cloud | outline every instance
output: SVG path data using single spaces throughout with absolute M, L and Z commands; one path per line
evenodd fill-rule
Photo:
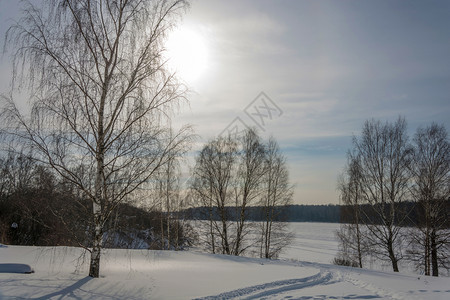
M 407 6 L 391 1 L 285 1 L 283 5 L 270 1 L 240 1 L 196 0 L 182 21 L 206 39 L 209 50 L 208 70 L 191 88 L 196 92 L 189 95 L 190 107 L 184 107 L 175 122 L 193 124 L 201 138 L 195 147 L 200 148 L 201 143 L 217 135 L 237 117 L 251 124 L 244 112 L 245 107 L 261 92 L 265 92 L 283 111 L 282 116 L 269 122 L 262 133 L 265 138 L 272 135 L 277 139 L 288 157 L 293 181 L 299 183 L 295 193 L 298 201 L 336 202 L 335 181 L 345 161 L 345 152 L 351 145 L 351 134 L 358 134 L 365 120 L 371 118 L 394 120 L 399 115 L 405 116 L 412 131 L 420 125 L 425 125 L 433 121 L 449 126 L 450 64 L 449 54 L 450 3 L 444 1 L 431 4 L 414 0 Z M 7 3 L 0 2 L 0 7 Z

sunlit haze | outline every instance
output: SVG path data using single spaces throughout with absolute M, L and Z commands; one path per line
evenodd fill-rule
M 167 52 L 166 54 L 170 68 L 175 71 L 181 80 L 185 81 L 189 84 L 191 84 L 197 80 L 204 74 L 207 68 L 208 60 L 208 53 L 207 44 L 204 38 L 197 32 L 192 29 L 184 27 L 179 27 L 169 34 L 166 44 Z

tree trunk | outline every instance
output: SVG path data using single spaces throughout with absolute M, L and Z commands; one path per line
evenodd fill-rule
M 398 261 L 395 256 L 394 252 L 393 245 L 392 241 L 389 241 L 388 245 L 388 249 L 389 257 L 392 263 L 393 271 L 395 272 L 399 272 L 398 263 Z
M 103 121 L 104 97 L 102 97 L 99 114 L 99 128 L 98 133 L 99 139 L 97 145 L 97 152 L 96 159 L 97 165 L 95 185 L 95 198 L 93 202 L 94 233 L 93 244 L 93 248 L 91 254 L 91 258 L 89 276 L 96 278 L 99 278 L 100 262 L 100 258 L 103 239 L 103 215 L 105 190 L 104 183 L 104 155 L 105 151 L 104 144 Z
M 89 276 L 95 278 L 99 278 L 100 264 L 100 260 L 102 244 L 103 232 L 102 228 L 101 207 L 99 204 L 94 202 L 93 204 L 94 218 L 94 223 L 95 229 L 93 243 L 93 248 L 91 254 Z
M 220 212 L 221 216 L 222 228 L 222 232 L 221 236 L 222 240 L 222 254 L 230 254 L 230 247 L 228 239 L 227 221 L 228 221 L 226 210 L 225 201 L 225 197 L 222 192 L 220 196 L 221 197 Z
M 431 252 L 432 273 L 432 276 L 439 276 L 438 265 L 437 248 L 436 235 L 436 231 L 437 230 L 433 229 L 430 236 Z
M 360 268 L 363 268 L 362 259 L 361 239 L 360 222 L 360 212 L 358 194 L 359 194 L 358 189 L 358 187 L 356 187 L 354 205 L 353 210 L 354 208 L 354 216 L 355 220 L 354 221 L 356 229 L 356 238 L 357 246 L 358 264 Z
M 245 215 L 245 211 L 246 207 L 245 206 L 245 201 L 247 200 L 243 200 L 244 203 L 242 205 L 239 210 L 240 210 L 240 215 L 237 224 L 236 242 L 235 244 L 234 255 L 239 256 L 241 251 L 241 246 L 243 237 L 242 236 L 243 231 L 245 224 L 246 219 L 245 221 L 246 216 Z M 235 207 L 238 207 L 237 203 Z
M 424 257 L 425 265 L 425 275 L 428 276 L 430 275 L 431 264 L 429 263 L 431 262 L 430 257 L 430 240 L 429 229 L 428 227 L 426 228 L 424 246 L 425 253 Z
M 265 229 L 265 222 L 262 222 L 261 227 L 261 235 L 259 243 L 260 241 L 260 252 L 259 257 L 262 258 L 263 256 L 263 247 L 264 243 Z
M 266 246 L 266 258 L 268 259 L 272 258 L 272 256 L 270 252 L 271 246 L 272 235 L 272 231 L 273 217 L 274 213 L 273 211 L 274 207 L 272 205 L 270 214 L 270 218 L 268 221 L 267 239 Z
M 210 200 L 209 213 L 210 222 L 209 226 L 211 241 L 212 253 L 214 254 L 216 253 L 215 246 L 215 239 L 213 223 L 214 221 L 213 219 L 212 204 Z
M 161 235 L 161 239 L 160 244 L 161 250 L 163 250 L 165 249 L 164 236 L 164 218 L 162 209 L 161 207 L 160 217 L 160 221 Z
M 266 218 L 264 226 L 264 241 L 263 239 L 264 245 L 264 258 L 267 258 L 268 254 L 268 250 L 267 252 L 268 247 L 269 231 L 269 217 L 268 206 L 266 209 L 267 213 L 266 214 Z
M 170 211 L 170 200 L 168 195 L 167 198 L 167 209 L 166 214 L 167 212 L 166 220 L 167 224 L 166 225 L 167 245 L 167 250 L 170 250 L 171 239 L 171 235 L 170 230 L 171 230 L 170 225 L 171 212 Z M 169 192 L 167 189 L 167 196 Z
M 223 254 L 230 254 L 230 248 L 228 240 L 227 227 L 226 221 L 227 223 L 227 221 L 224 215 L 222 215 L 222 221 L 223 235 L 222 242 L 223 250 Z M 225 208 L 222 208 L 222 210 L 225 210 Z
M 362 259 L 361 242 L 361 236 L 359 224 L 359 220 L 356 224 L 357 236 L 357 245 L 358 259 L 359 267 L 362 268 L 363 268 Z

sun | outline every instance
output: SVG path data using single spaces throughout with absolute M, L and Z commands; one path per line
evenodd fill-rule
M 173 71 L 175 71 L 179 78 L 180 78 L 188 83 L 192 83 L 200 78 L 202 74 L 204 74 L 207 68 L 208 58 L 208 52 L 206 40 L 200 33 L 192 29 L 180 27 L 176 29 L 170 34 L 166 43 L 166 55 L 168 60 L 169 68 Z

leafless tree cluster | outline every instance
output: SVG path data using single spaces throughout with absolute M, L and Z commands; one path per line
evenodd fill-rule
M 14 63 L 14 82 L 30 90 L 32 109 L 29 118 L 22 114 L 11 97 L 6 98 L 2 116 L 8 127 L 3 129 L 3 134 L 9 142 L 16 142 L 32 148 L 38 161 L 51 166 L 56 174 L 77 187 L 92 204 L 91 223 L 87 225 L 92 232 L 92 243 L 88 245 L 91 252 L 90 276 L 98 278 L 104 228 L 113 210 L 121 203 L 132 200 L 154 178 L 161 167 L 169 164 L 171 157 L 178 156 L 185 151 L 190 131 L 185 127 L 173 135 L 169 129 L 171 111 L 185 96 L 185 90 L 166 69 L 163 58 L 164 40 L 175 19 L 187 5 L 183 0 L 166 1 L 136 0 L 121 1 L 103 0 L 47 0 L 42 8 L 29 3 L 25 8 L 23 18 L 8 31 L 7 43 L 15 46 Z
M 292 188 L 289 184 L 288 173 L 285 160 L 275 140 L 271 138 L 266 145 L 254 130 L 249 129 L 240 137 L 220 137 L 208 143 L 201 151 L 197 159 L 192 179 L 191 188 L 192 196 L 204 210 L 207 223 L 202 234 L 203 240 L 211 252 L 236 255 L 240 255 L 247 251 L 257 243 L 260 257 L 272 258 L 277 256 L 281 250 L 289 241 L 289 234 L 283 224 L 278 222 L 282 211 L 292 200 Z M 261 206 L 264 222 L 258 223 L 249 221 L 249 209 L 253 206 Z
M 9 152 L 4 156 L 0 156 L 0 243 L 18 245 L 53 246 L 80 246 L 85 247 L 90 244 L 91 235 L 89 234 L 91 203 L 86 197 L 69 182 L 60 177 L 56 176 L 48 166 L 40 164 L 33 159 L 33 153 L 17 153 Z M 135 248 L 166 249 L 161 247 L 161 240 L 167 240 L 166 228 L 170 228 L 175 233 L 171 235 L 170 244 L 170 249 L 183 249 L 192 243 L 192 237 L 189 233 L 189 223 L 185 224 L 183 218 L 179 216 L 180 212 L 175 210 L 173 217 L 163 219 L 163 228 L 159 227 L 161 214 L 159 210 L 159 204 L 156 200 L 151 207 L 139 207 L 126 203 L 119 204 L 112 212 L 104 227 L 103 246 L 108 248 L 137 249 Z M 170 221 L 170 226 L 165 224 Z
M 348 224 L 344 224 L 338 234 L 344 258 L 356 262 L 356 266 L 363 267 L 363 259 L 366 254 L 389 260 L 395 273 L 399 271 L 398 262 L 403 259 L 413 259 L 423 268 L 426 275 L 432 270 L 434 276 L 438 276 L 438 265 L 448 269 L 449 222 L 448 215 L 448 207 L 450 186 L 449 145 L 447 133 L 445 127 L 434 124 L 426 128 L 419 128 L 412 143 L 408 140 L 406 122 L 403 118 L 399 118 L 395 123 L 383 122 L 372 120 L 365 123 L 360 137 L 354 137 L 352 150 L 348 155 L 347 167 L 337 183 Z M 405 230 L 407 226 L 415 225 L 413 230 Z M 407 244 L 409 249 L 404 249 Z
M 62 179 L 58 179 L 49 169 L 36 163 L 32 157 L 32 153 L 22 153 L 9 153 L 0 159 L 0 243 L 26 245 L 62 245 L 77 246 L 86 240 L 85 226 L 82 226 L 86 212 L 85 201 L 72 189 L 70 184 Z

